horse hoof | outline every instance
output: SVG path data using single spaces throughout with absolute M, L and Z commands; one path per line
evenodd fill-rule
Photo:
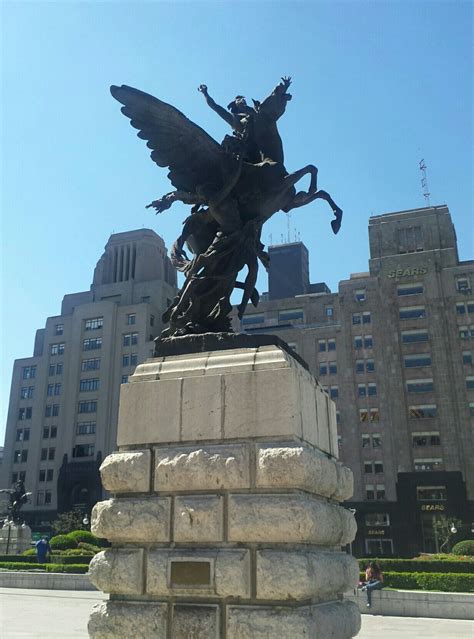
M 339 231 L 341 227 L 341 221 L 340 219 L 336 219 L 336 220 L 331 221 L 331 226 L 334 233 L 335 234 L 337 234 Z

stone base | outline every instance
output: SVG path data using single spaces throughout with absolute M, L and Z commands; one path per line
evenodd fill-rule
M 337 460 L 334 406 L 317 382 L 287 351 L 269 345 L 262 347 L 201 353 L 150 360 L 138 368 L 122 391 L 119 418 L 119 450 L 106 458 L 101 467 L 102 483 L 112 498 L 96 505 L 92 514 L 92 532 L 111 541 L 112 547 L 96 555 L 90 563 L 91 582 L 112 596 L 109 602 L 98 605 L 91 616 L 89 630 L 91 638 L 163 637 L 169 639 L 256 639 L 291 638 L 350 639 L 360 630 L 360 615 L 354 603 L 342 601 L 342 594 L 354 587 L 360 574 L 356 560 L 340 550 L 354 539 L 356 530 L 354 515 L 339 504 L 352 496 L 352 473 Z
M 12 555 L 16 555 L 20 554 L 26 550 L 31 548 L 32 540 L 31 529 L 27 526 L 10 524 L 12 525 L 5 524 L 0 530 L 0 554 L 4 555 L 8 554 Z

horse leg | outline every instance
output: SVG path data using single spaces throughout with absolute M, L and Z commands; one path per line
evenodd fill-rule
M 176 190 L 167 194 L 145 206 L 145 208 L 155 208 L 157 214 L 169 209 L 175 201 L 180 201 L 186 204 L 194 205 L 195 204 L 203 204 L 205 203 L 204 199 L 196 194 L 180 190 Z
M 307 165 L 301 169 L 284 177 L 283 184 L 284 188 L 287 188 L 293 186 L 305 176 L 305 175 L 310 174 L 311 178 L 310 183 L 307 194 L 314 194 L 317 190 L 317 181 L 318 169 L 313 165 Z
M 320 190 L 315 193 L 309 193 L 301 192 L 297 193 L 291 206 L 287 207 L 286 211 L 306 205 L 317 199 L 322 199 L 329 203 L 336 219 L 331 222 L 331 224 L 334 234 L 337 234 L 340 229 L 342 221 L 343 212 L 341 208 L 337 206 L 337 205 L 329 194 L 325 190 Z

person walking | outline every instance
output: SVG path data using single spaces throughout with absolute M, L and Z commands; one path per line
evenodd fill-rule
M 47 535 L 43 537 L 35 543 L 36 550 L 37 556 L 37 563 L 45 563 L 47 555 L 51 552 L 51 549 Z
M 382 589 L 384 586 L 384 577 L 382 571 L 380 567 L 376 561 L 371 561 L 368 565 L 366 569 L 366 583 L 361 589 L 366 592 L 367 598 L 367 608 L 370 608 L 372 604 L 372 592 L 375 590 Z

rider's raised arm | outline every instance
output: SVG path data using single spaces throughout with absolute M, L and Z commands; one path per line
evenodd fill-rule
M 224 108 L 216 103 L 209 95 L 207 89 L 207 85 L 201 84 L 198 89 L 204 96 L 209 107 L 213 110 L 233 128 L 235 128 L 235 117 Z

